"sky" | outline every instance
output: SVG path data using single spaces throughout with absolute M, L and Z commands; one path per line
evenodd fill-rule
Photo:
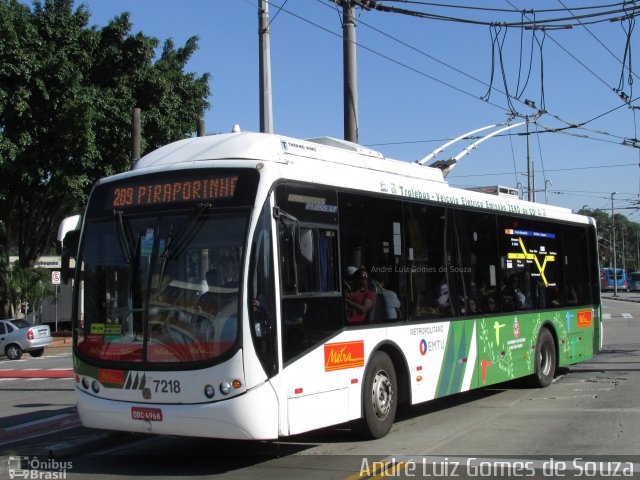
M 529 155 L 535 171 L 536 200 L 577 210 L 582 208 L 612 210 L 612 193 L 614 210 L 640 223 L 640 149 L 624 145 L 639 137 L 640 112 L 628 107 L 614 89 L 619 89 L 634 100 L 640 93 L 636 32 L 629 20 L 584 24 L 604 17 L 591 17 L 580 22 L 572 16 L 603 10 L 536 12 L 536 19 L 568 18 L 560 24 L 575 24 L 571 29 L 535 31 L 421 18 L 398 13 L 356 10 L 359 143 L 393 158 L 413 163 L 449 140 L 481 127 L 508 121 L 511 110 L 523 116 L 538 112 L 524 103 L 526 99 L 547 111 L 529 126 Z M 185 70 L 211 74 L 211 108 L 205 115 L 206 133 L 228 133 L 236 123 L 245 131 L 259 131 L 258 22 L 258 0 L 83 0 L 91 13 L 90 25 L 103 26 L 116 15 L 128 10 L 135 34 L 140 31 L 163 41 L 170 38 L 181 47 L 190 36 L 199 36 L 199 47 Z M 274 132 L 301 139 L 322 136 L 343 138 L 342 9 L 329 0 L 271 0 L 269 8 Z M 527 185 L 527 139 L 524 125 L 484 142 L 461 160 L 446 178 L 452 185 L 462 187 Z M 504 11 L 454 9 L 425 4 L 378 1 L 382 4 L 436 15 L 493 22 L 520 22 L 523 15 Z M 608 2 L 568 0 L 482 0 L 452 0 L 454 4 L 508 10 L 559 9 L 601 5 Z M 436 157 L 443 160 L 456 156 L 473 141 L 459 141 Z M 546 130 L 586 123 L 583 128 L 552 132 Z M 626 45 L 632 69 L 623 69 Z M 509 106 L 505 91 L 513 97 Z

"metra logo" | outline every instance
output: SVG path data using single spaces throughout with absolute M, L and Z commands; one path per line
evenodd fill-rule
M 336 343 L 332 344 L 324 344 L 325 371 L 331 371 L 359 367 L 364 366 L 364 341 L 360 341 Z
M 442 339 L 427 341 L 426 339 L 422 339 L 419 346 L 421 355 L 424 356 L 429 352 L 441 350 L 445 350 L 445 343 Z
M 146 382 L 146 374 L 143 372 L 131 371 L 127 373 L 126 380 L 123 388 L 126 390 L 143 390 L 145 386 Z
M 124 381 L 124 371 L 105 369 L 98 369 L 98 379 L 102 384 L 123 385 Z
M 591 327 L 592 325 L 592 313 L 589 309 L 588 311 L 582 311 L 578 312 L 578 328 L 584 328 Z

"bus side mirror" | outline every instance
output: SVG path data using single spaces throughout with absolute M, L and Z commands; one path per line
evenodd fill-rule
M 61 257 L 61 280 L 64 284 L 68 284 L 69 278 L 74 277 L 74 272 L 70 268 L 70 261 L 71 257 L 75 257 L 77 253 L 80 230 L 70 230 L 65 236 L 63 242 L 63 249 Z

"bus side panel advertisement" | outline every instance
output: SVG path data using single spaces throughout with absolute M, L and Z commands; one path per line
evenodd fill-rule
M 364 366 L 364 340 L 357 341 L 327 344 L 324 345 L 324 353 L 325 371 L 330 371 L 360 367 Z
M 560 310 L 552 312 L 542 312 L 478 319 L 478 355 L 476 376 L 479 381 L 478 386 L 484 386 L 502 382 L 528 375 L 534 373 L 535 352 L 538 334 L 544 323 L 550 322 L 557 337 L 558 345 L 558 366 L 574 362 L 578 359 L 583 360 L 593 355 L 592 342 L 592 312 L 588 310 Z

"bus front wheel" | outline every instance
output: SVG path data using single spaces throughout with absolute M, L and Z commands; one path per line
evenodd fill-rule
M 536 345 L 534 373 L 531 378 L 531 384 L 535 387 L 548 387 L 552 382 L 554 377 L 557 363 L 555 343 L 552 333 L 546 328 L 541 328 Z
M 373 439 L 384 437 L 389 431 L 394 422 L 397 406 L 397 379 L 393 364 L 389 356 L 381 351 L 377 351 L 371 358 L 365 374 L 363 397 L 363 417 L 361 421 L 360 433 L 366 438 Z

